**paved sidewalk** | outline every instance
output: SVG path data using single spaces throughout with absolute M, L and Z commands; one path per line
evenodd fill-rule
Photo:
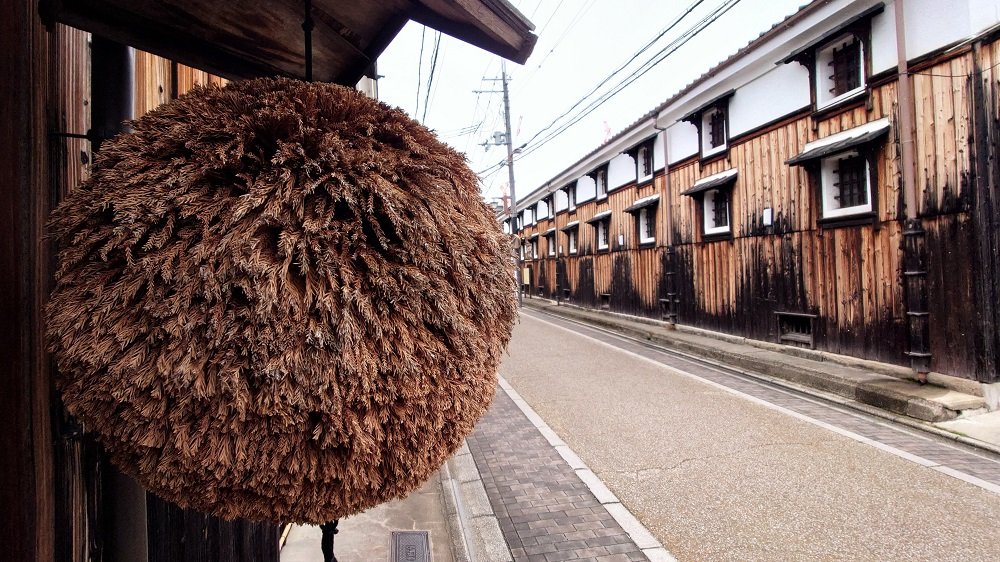
M 648 560 L 641 550 L 571 467 L 503 391 L 498 389 L 494 404 L 468 440 L 469 447 L 479 467 L 490 501 L 515 561 L 548 562 L 571 560 L 596 560 L 600 562 Z

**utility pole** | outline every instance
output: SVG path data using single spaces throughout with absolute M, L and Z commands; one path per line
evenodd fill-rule
M 516 211 L 516 196 L 513 166 L 513 145 L 510 114 L 510 105 L 508 83 L 508 77 L 505 70 L 505 63 L 501 62 L 501 78 L 484 79 L 490 81 L 501 81 L 504 106 L 505 127 L 504 144 L 506 144 L 507 154 L 506 164 L 508 169 L 510 203 L 509 212 L 511 223 L 511 231 L 515 234 L 521 230 L 517 220 Z M 521 276 L 521 269 L 522 265 L 519 248 L 515 252 L 516 271 L 515 276 L 517 286 L 518 302 L 519 306 L 523 306 L 523 300 Z M 499 134 L 495 134 L 492 143 L 489 139 L 482 144 L 488 150 L 489 146 L 502 144 L 498 140 Z M 478 93 L 501 93 L 494 90 L 485 91 L 477 90 Z

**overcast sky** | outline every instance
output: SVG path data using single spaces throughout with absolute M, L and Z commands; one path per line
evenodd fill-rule
M 510 80 L 512 129 L 515 148 L 528 143 L 514 165 L 516 193 L 520 197 L 530 193 L 718 63 L 807 2 L 807 0 L 518 0 L 511 2 L 534 24 L 539 40 L 526 64 L 505 63 Z M 505 146 L 481 147 L 495 131 L 504 131 L 502 94 L 478 93 L 474 90 L 501 90 L 501 72 L 501 59 L 443 34 L 433 62 L 438 33 L 411 21 L 378 60 L 380 100 L 400 108 L 438 133 L 443 140 L 466 154 L 473 170 L 481 173 L 481 191 L 488 200 L 507 190 L 507 168 L 495 166 L 507 157 Z M 619 90 L 562 133 L 546 141 L 547 137 L 615 88 Z M 638 52 L 684 14 L 677 24 L 637 57 Z M 715 14 L 721 14 L 698 34 L 691 34 Z M 642 76 L 629 81 L 631 73 L 649 68 Z

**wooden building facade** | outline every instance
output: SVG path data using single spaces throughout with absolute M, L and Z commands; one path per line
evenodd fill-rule
M 139 116 L 200 84 L 272 74 L 355 85 L 408 20 L 414 19 L 507 58 L 523 63 L 536 43 L 531 24 L 505 1 L 473 1 L 457 4 L 440 0 L 401 3 L 312 1 L 261 3 L 248 11 L 244 5 L 215 1 L 133 2 L 117 0 L 78 2 L 15 0 L 7 4 L 0 22 L 0 65 L 4 80 L 0 90 L 0 235 L 0 351 L 0 533 L 4 560 L 15 562 L 77 562 L 278 561 L 277 525 L 271 522 L 225 521 L 160 501 L 114 469 L 88 431 L 66 415 L 53 384 L 54 367 L 45 350 L 43 311 L 53 280 L 55 252 L 45 234 L 48 214 L 85 176 L 101 140 L 120 131 L 122 121 Z M 306 57 L 303 34 L 304 6 L 312 7 L 310 57 Z
M 988 384 L 1000 382 L 1000 264 L 997 251 L 1000 234 L 1000 174 L 997 167 L 1000 67 L 1000 10 L 994 2 L 899 0 L 892 2 L 812 2 L 517 203 L 528 292 L 581 305 L 664 320 L 724 333 L 914 367 Z M 910 169 L 903 165 L 907 138 L 914 148 Z M 899 19 L 906 51 L 900 58 L 896 42 Z M 911 103 L 900 89 L 900 69 L 909 86 Z M 912 135 L 903 127 L 902 112 L 911 112 Z M 914 186 L 907 206 L 907 178 Z

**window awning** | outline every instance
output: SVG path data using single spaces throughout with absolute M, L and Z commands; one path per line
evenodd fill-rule
M 847 29 L 860 22 L 870 19 L 884 11 L 884 3 L 880 3 L 845 21 L 833 30 L 828 32 L 795 51 L 777 64 L 787 64 L 791 62 L 800 62 L 806 57 L 811 57 L 813 51 L 839 36 L 844 34 Z
M 556 230 L 555 227 L 551 227 L 553 228 L 550 228 L 543 233 L 546 235 L 548 235 L 552 233 Z
M 237 2 L 221 0 L 173 0 L 169 2 L 141 0 L 42 1 L 43 17 L 230 79 L 275 75 L 304 78 L 303 1 Z M 534 26 L 506 0 L 421 0 L 407 1 L 359 0 L 353 1 L 313 0 L 312 44 L 314 80 L 354 86 L 408 21 L 413 20 L 515 62 L 524 63 L 535 46 Z
M 800 165 L 871 142 L 885 135 L 889 131 L 890 125 L 888 117 L 864 125 L 843 131 L 806 144 L 802 152 L 785 162 L 789 165 Z
M 533 240 L 539 238 L 539 234 L 537 233 L 535 233 L 528 236 L 527 235 L 527 240 Z
M 611 210 L 607 210 L 596 214 L 590 219 L 586 221 L 589 225 L 600 221 L 611 216 L 612 212 Z
M 656 205 L 658 204 L 660 197 L 658 193 L 635 201 L 631 206 L 627 207 L 624 211 L 629 213 L 633 213 L 643 208 Z
M 561 230 L 564 231 L 570 230 L 579 226 L 579 221 L 572 221 L 567 224 L 563 227 L 562 226 Z
M 701 179 L 697 181 L 687 190 L 681 193 L 681 195 L 693 196 L 718 187 L 735 181 L 738 174 L 738 170 L 733 168 Z

